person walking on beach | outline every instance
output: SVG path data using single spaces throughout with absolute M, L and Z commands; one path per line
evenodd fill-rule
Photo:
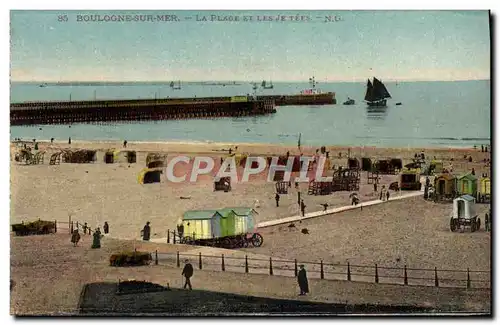
M 148 221 L 141 232 L 142 232 L 142 236 L 144 241 L 149 241 L 150 239 L 151 230 L 150 226 L 150 222 Z
M 69 137 L 68 142 L 68 144 L 71 144 L 71 137 Z
M 323 206 L 323 212 L 325 212 L 325 214 L 329 205 L 327 204 L 329 203 L 325 203 L 321 205 Z
M 88 226 L 86 221 L 83 226 L 83 231 L 85 235 L 87 232 Z
M 489 222 L 490 222 L 488 213 L 485 213 L 485 230 L 488 231 L 489 231 Z
M 75 229 L 72 234 L 71 241 L 74 245 L 74 247 L 76 247 L 80 239 L 80 235 L 78 231 L 78 229 Z
M 300 271 L 298 272 L 298 276 L 297 278 L 300 290 L 300 296 L 306 295 L 309 291 L 307 275 L 305 268 L 304 270 L 304 265 L 300 265 Z
M 109 232 L 109 225 L 107 221 L 104 223 L 103 229 L 104 233 L 104 234 L 108 234 Z
M 53 136 L 50 140 L 51 142 L 52 145 L 54 141 L 54 140 Z
M 185 260 L 185 265 L 183 269 L 182 274 L 185 278 L 185 283 L 183 288 L 186 289 L 187 285 L 189 288 L 189 290 L 192 290 L 192 286 L 190 280 L 190 279 L 193 275 L 194 271 L 193 267 L 189 262 L 189 260 Z
M 276 207 L 280 207 L 279 206 L 280 195 L 277 193 L 276 192 L 275 199 L 276 203 Z
M 377 191 L 377 182 L 374 182 L 373 186 L 375 194 Z
M 124 148 L 128 147 L 127 146 L 127 142 L 128 144 L 127 140 L 124 140 L 123 145 Z
M 305 211 L 306 205 L 305 206 L 304 200 L 301 200 L 300 208 L 301 208 L 302 217 L 306 216 L 305 215 Z
M 387 189 L 386 196 L 386 200 L 388 201 L 390 197 L 389 189 L 388 191 Z

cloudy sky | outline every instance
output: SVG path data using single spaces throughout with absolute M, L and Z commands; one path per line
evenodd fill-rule
M 305 81 L 312 75 L 323 81 L 360 81 L 372 76 L 378 76 L 386 80 L 465 80 L 490 78 L 490 54 L 489 17 L 487 11 L 307 11 L 227 11 L 221 12 L 185 11 L 96 11 L 92 12 L 72 11 L 63 12 L 45 11 L 11 11 L 11 81 L 121 81 L 216 80 L 246 80 Z M 153 21 L 85 22 L 87 15 L 100 15 L 102 20 L 107 15 L 151 15 Z M 211 15 L 239 16 L 240 22 L 210 21 Z M 176 14 L 179 21 L 172 22 L 158 21 L 158 16 Z M 261 21 L 264 16 L 276 20 L 278 15 L 284 16 L 283 21 Z M 338 22 L 325 22 L 325 16 L 337 17 Z M 294 21 L 289 18 L 303 15 L 305 21 Z M 252 16 L 253 21 L 241 21 L 244 16 Z M 204 15 L 209 21 L 199 21 Z

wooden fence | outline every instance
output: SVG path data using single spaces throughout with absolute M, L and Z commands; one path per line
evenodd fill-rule
M 217 271 L 224 271 L 240 273 L 265 274 L 283 276 L 297 276 L 300 264 L 304 265 L 309 278 L 333 280 L 343 280 L 361 282 L 423 286 L 478 288 L 490 288 L 490 271 L 482 271 L 466 269 L 462 270 L 420 268 L 402 267 L 390 267 L 375 265 L 365 265 L 333 263 L 304 261 L 276 259 L 269 257 L 269 259 L 232 256 L 221 254 L 221 256 L 184 253 L 160 253 L 156 251 L 151 254 L 155 265 L 165 265 L 179 268 L 184 264 L 184 260 L 188 259 L 192 265 L 200 270 Z

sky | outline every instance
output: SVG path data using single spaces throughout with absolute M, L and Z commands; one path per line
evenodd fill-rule
M 313 74 L 318 81 L 363 81 L 376 75 L 386 81 L 441 80 L 467 80 L 490 79 L 490 52 L 489 13 L 485 11 L 11 11 L 11 81 L 41 81 L 56 82 L 79 81 L 179 81 L 218 80 L 255 81 L 261 80 L 306 82 Z M 151 21 L 108 21 L 119 16 L 123 19 L 134 19 L 137 14 Z M 239 21 L 211 21 L 212 16 L 238 17 Z M 179 21 L 158 21 L 167 15 L 176 15 Z M 91 16 L 105 21 L 87 21 Z M 252 21 L 243 21 L 245 17 L 252 17 Z

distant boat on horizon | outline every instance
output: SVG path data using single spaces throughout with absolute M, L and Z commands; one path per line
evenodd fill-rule
M 271 80 L 269 84 L 267 84 L 265 80 L 263 81 L 262 82 L 261 87 L 265 89 L 273 89 L 274 87 L 273 83 L 272 82 Z
M 364 99 L 370 107 L 387 107 L 387 98 L 392 98 L 384 84 L 378 79 L 375 76 L 373 79 L 373 84 L 368 78 L 367 85 L 366 93 Z
M 350 98 L 350 97 L 347 98 L 349 99 L 342 104 L 345 105 L 355 105 L 355 100 Z

